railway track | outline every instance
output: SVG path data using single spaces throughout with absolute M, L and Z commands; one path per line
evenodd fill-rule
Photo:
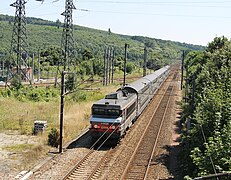
M 34 175 L 32 179 L 68 179 L 120 179 L 125 167 L 126 167 L 129 158 L 134 151 L 136 145 L 137 145 L 142 133 L 146 127 L 144 127 L 144 123 L 146 125 L 151 118 L 154 110 L 153 107 L 155 107 L 155 111 L 157 111 L 156 107 L 160 100 L 164 98 L 161 96 L 163 96 L 171 83 L 176 77 L 173 72 L 170 72 L 169 78 L 163 84 L 162 90 L 157 93 L 155 97 L 155 101 L 151 102 L 149 108 L 147 108 L 151 110 L 150 115 L 148 110 L 148 115 L 144 115 L 144 118 L 142 118 L 142 123 L 136 122 L 136 123 L 131 130 L 116 148 L 110 150 L 108 149 L 103 149 L 99 150 L 90 148 L 92 145 L 87 146 L 83 145 L 79 145 L 78 148 L 74 148 L 67 151 L 67 153 L 71 154 L 71 151 L 78 153 L 72 155 L 69 159 L 64 156 L 57 158 L 57 164 L 54 168 L 54 164 L 52 162 L 46 165 L 48 166 L 45 168 L 50 170 L 46 172 L 41 171 L 41 175 L 39 176 Z M 155 124 L 149 125 L 155 127 L 153 134 L 157 133 L 159 124 Z M 149 161 L 153 163 L 150 153 L 146 160 L 146 167 Z M 137 175 L 135 176 L 129 178 L 133 179 L 143 179 L 144 176 Z M 150 143 L 148 142 L 154 141 L 154 137 L 146 140 L 146 145 L 144 142 L 143 147 Z M 131 137 L 129 136 L 132 131 L 136 130 Z M 83 142 L 90 140 L 84 140 L 87 138 L 84 138 Z M 129 179 L 126 175 L 124 179 Z M 129 173 L 130 167 L 127 167 Z M 152 173 L 152 165 L 150 172 Z M 73 161 L 73 164 L 68 162 Z M 140 162 L 144 161 L 143 158 Z M 146 130 L 148 131 L 152 131 L 154 130 Z M 158 142 L 157 146 L 158 148 L 159 144 Z M 147 157 L 144 154 L 143 157 Z M 143 165 L 139 166 L 143 168 Z M 147 173 L 149 171 L 146 169 Z M 148 173 L 150 177 L 150 173 Z
M 112 148 L 108 150 L 103 148 L 102 150 L 102 147 L 108 139 L 109 137 L 110 139 L 110 135 L 106 137 L 106 139 L 101 142 L 100 142 L 104 135 L 102 135 L 92 146 L 89 150 L 87 154 L 80 160 L 71 168 L 63 178 L 63 180 L 72 179 L 84 179 L 88 180 L 93 179 L 98 179 L 98 178 L 100 175 L 101 169 L 107 160 L 110 156 L 108 155 L 112 152 Z M 111 135 L 118 129 L 116 128 L 115 130 L 111 132 Z
M 103 165 L 107 160 L 112 150 L 110 149 L 111 150 L 100 151 L 94 150 L 90 150 L 75 166 L 75 167 L 70 170 L 63 178 L 64 180 L 73 179 L 84 179 L 88 180 L 92 179 L 96 179 L 100 176 L 101 168 Z
M 169 102 L 173 91 L 173 87 L 170 83 L 164 94 L 158 104 L 154 111 L 154 112 L 149 122 L 134 151 L 123 172 L 120 178 L 121 180 L 128 179 L 146 179 L 148 175 L 149 171 L 149 168 L 153 160 L 153 156 L 156 148 L 159 135 L 161 131 L 162 127 L 168 107 Z M 174 80 L 176 76 L 174 74 L 173 80 Z M 157 131 L 155 130 L 160 129 Z

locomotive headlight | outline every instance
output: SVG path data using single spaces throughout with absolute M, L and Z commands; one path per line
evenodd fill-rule
M 98 127 L 98 125 L 96 123 L 93 127 L 97 129 Z
M 111 129 L 115 129 L 116 127 L 115 126 L 111 126 Z

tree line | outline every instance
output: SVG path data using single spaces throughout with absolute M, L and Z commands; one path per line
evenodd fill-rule
M 186 70 L 186 94 L 182 117 L 184 124 L 183 134 L 181 143 L 182 147 L 182 151 L 180 154 L 181 173 L 187 177 L 194 177 L 225 172 L 226 171 L 231 171 L 231 89 L 231 41 L 224 37 L 216 37 L 213 41 L 208 44 L 208 46 L 204 52 L 191 52 L 187 55 L 184 67 Z

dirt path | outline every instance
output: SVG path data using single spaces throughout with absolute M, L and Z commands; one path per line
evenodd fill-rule
M 0 179 L 14 179 L 14 178 L 25 166 L 23 157 L 24 159 L 23 147 L 31 147 L 36 144 L 37 144 L 35 136 L 31 136 L 21 135 L 14 133 L 10 133 L 4 134 L 6 133 L 0 133 Z

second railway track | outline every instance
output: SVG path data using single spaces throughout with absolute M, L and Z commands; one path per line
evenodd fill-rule
M 156 95 L 150 103 L 150 105 L 138 119 L 133 127 L 128 131 L 126 136 L 120 141 L 119 145 L 111 150 L 107 149 L 101 150 L 91 150 L 90 146 L 83 145 L 84 143 L 89 142 L 89 136 L 82 138 L 83 143 L 75 147 L 74 146 L 69 150 L 68 148 L 65 154 L 71 151 L 76 152 L 72 157 L 68 160 L 64 154 L 59 157 L 54 159 L 53 162 L 57 160 L 57 166 L 52 163 L 45 165 L 47 170 L 50 166 L 50 171 L 44 172 L 41 168 L 41 175 L 34 175 L 35 179 L 41 179 L 45 177 L 49 179 L 121 179 L 123 172 L 129 161 L 129 159 L 136 148 L 135 146 L 137 145 L 148 123 L 150 118 L 151 120 L 154 109 L 158 110 L 157 105 L 161 99 L 166 103 L 165 97 L 169 97 L 171 97 L 170 91 L 171 92 L 173 82 L 176 77 L 175 72 L 177 71 L 171 71 L 169 76 L 166 81 L 158 92 L 156 92 Z M 151 141 L 155 141 L 151 135 L 154 134 L 157 136 L 158 127 L 161 125 L 159 120 L 158 123 L 150 124 L 148 128 L 153 128 L 146 131 L 153 131 L 148 136 L 144 143 L 140 146 L 144 149 L 149 149 L 149 154 L 145 151 L 139 155 L 143 158 L 138 162 L 142 164 L 145 160 L 146 165 L 140 165 L 140 167 L 147 167 L 149 161 L 153 163 L 150 153 L 154 149 L 149 146 Z M 133 174 L 133 176 L 128 175 L 131 167 L 129 164 L 125 174 L 124 179 L 144 179 L 145 176 L 143 172 L 138 174 L 139 169 L 138 167 L 137 174 Z M 161 102 L 159 108 L 161 112 L 159 115 L 155 115 L 157 119 L 163 119 L 164 109 L 167 105 L 161 105 Z M 58 171 L 58 166 L 63 168 Z M 156 143 L 155 142 L 151 142 L 152 146 Z M 169 113 L 171 111 L 167 111 L 167 118 Z M 69 163 L 67 162 L 75 161 L 75 163 Z M 166 91 L 167 94 L 162 98 Z M 159 148 L 159 144 L 157 144 L 157 149 Z M 152 173 L 153 165 L 150 171 Z M 67 168 L 66 164 L 70 164 Z M 68 176 L 64 177 L 65 173 Z M 136 161 L 131 160 L 132 163 Z M 144 171 L 148 172 L 146 168 Z M 84 157 L 87 155 L 89 157 Z
M 130 159 L 121 177 L 121 179 L 146 179 L 148 172 L 153 156 L 159 136 L 165 117 L 166 111 L 168 107 L 170 97 L 171 97 L 173 90 L 173 86 L 169 85 L 162 98 L 158 105 L 154 111 L 153 115 L 149 122 L 147 126 Z M 157 131 L 155 130 L 160 129 Z

